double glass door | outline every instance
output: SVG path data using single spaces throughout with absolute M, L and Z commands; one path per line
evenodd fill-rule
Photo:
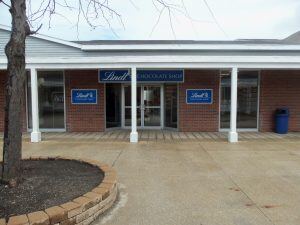
M 138 85 L 137 90 L 137 126 L 141 128 L 162 128 L 162 123 L 163 119 L 162 118 L 163 114 L 162 113 L 162 109 L 163 93 L 161 85 Z M 131 127 L 131 85 L 123 85 L 123 127 Z

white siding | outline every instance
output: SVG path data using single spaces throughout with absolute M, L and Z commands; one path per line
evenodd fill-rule
M 83 52 L 79 49 L 61 44 L 33 37 L 28 37 L 26 40 L 26 56 L 33 57 L 79 57 L 84 55 L 84 52 Z M 3 30 L 0 29 L 0 57 L 5 56 L 4 49 L 8 41 L 10 36 L 10 32 Z
M 0 57 L 1 57 L 5 56 L 4 49 L 7 42 L 8 42 L 9 36 L 10 35 L 9 32 L 5 31 L 0 29 Z

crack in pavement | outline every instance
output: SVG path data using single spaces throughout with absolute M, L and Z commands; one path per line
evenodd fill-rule
M 115 165 L 115 164 L 120 157 L 124 150 L 123 148 L 116 157 L 112 164 L 112 167 L 116 166 Z

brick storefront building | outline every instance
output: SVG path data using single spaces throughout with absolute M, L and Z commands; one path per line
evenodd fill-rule
M 112 129 L 131 129 L 131 141 L 136 142 L 138 129 L 170 129 L 187 132 L 229 131 L 229 141 L 234 142 L 238 140 L 238 132 L 246 131 L 274 132 L 274 113 L 277 108 L 288 108 L 290 112 L 289 131 L 300 131 L 300 45 L 294 35 L 292 42 L 289 38 L 282 40 L 244 40 L 220 42 L 213 41 L 102 41 L 70 42 L 39 35 L 29 37 L 26 43 L 27 69 L 27 85 L 24 89 L 24 132 L 32 132 L 32 141 L 40 141 L 42 131 L 85 132 L 100 132 Z M 6 59 L 4 53 L 4 47 L 8 40 L 10 32 L 8 27 L 0 27 L 0 109 L 0 130 L 3 131 L 4 109 L 4 87 L 6 79 Z

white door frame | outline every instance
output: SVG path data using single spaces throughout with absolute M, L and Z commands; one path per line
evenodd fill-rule
M 145 126 L 144 123 L 144 111 L 145 110 L 141 109 L 141 125 L 136 127 L 138 127 L 138 129 L 163 129 L 164 127 L 164 91 L 163 84 L 149 83 L 140 83 L 142 84 L 138 84 L 137 87 L 140 87 L 141 93 L 141 102 L 143 98 L 143 90 L 144 86 L 155 86 L 160 87 L 160 126 Z M 122 84 L 121 96 L 121 105 L 122 103 L 121 111 L 122 115 L 121 116 L 121 124 L 123 129 L 129 129 L 132 127 L 130 126 L 126 126 L 125 123 L 125 86 L 130 86 L 130 84 Z M 137 109 L 142 108 L 140 107 L 144 108 L 145 106 L 141 105 L 143 106 L 137 106 Z M 159 108 L 156 106 L 152 108 Z

